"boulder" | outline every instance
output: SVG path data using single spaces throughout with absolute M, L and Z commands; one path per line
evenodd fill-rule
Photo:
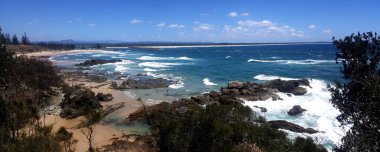
M 60 114 L 62 118 L 72 119 L 84 114 L 84 111 L 86 108 L 95 109 L 103 107 L 95 96 L 95 93 L 90 90 L 86 88 L 78 87 L 70 87 L 66 92 L 64 96 L 64 98 L 60 104 L 62 110 Z
M 295 80 L 289 80 L 287 81 L 279 79 L 275 79 L 267 82 L 263 84 L 264 87 L 269 88 L 277 89 L 280 92 L 291 93 L 295 95 L 302 95 L 306 93 L 308 91 L 304 88 L 299 86 L 308 86 L 310 85 L 308 80 L 307 79 Z
M 298 105 L 294 105 L 296 106 L 292 106 L 294 107 L 287 112 L 289 114 L 287 115 L 292 115 L 292 116 L 300 114 L 304 112 L 305 111 L 307 110 L 300 107 L 302 106 Z
M 112 94 L 109 93 L 105 94 L 104 94 L 100 92 L 98 93 L 97 93 L 96 97 L 98 101 L 103 102 L 107 102 L 112 100 L 113 98 Z
M 243 87 L 243 83 L 238 81 L 232 81 L 228 83 L 228 87 L 229 89 L 238 88 L 242 88 Z
M 268 121 L 266 124 L 273 128 L 278 129 L 283 129 L 288 130 L 294 132 L 300 133 L 304 133 L 313 134 L 318 132 L 317 130 L 310 128 L 305 128 L 296 124 L 292 123 L 282 120 L 276 120 L 272 121 Z

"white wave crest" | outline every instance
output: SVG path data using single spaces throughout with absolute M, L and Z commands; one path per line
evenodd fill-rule
M 159 70 L 156 69 L 146 68 L 142 69 L 147 72 L 155 72 Z
M 146 56 L 142 56 L 136 59 L 141 60 L 193 60 L 193 58 L 185 57 L 187 56 L 179 57 L 162 57 Z
M 128 68 L 122 65 L 116 65 L 115 70 L 116 71 L 121 72 L 125 72 L 129 69 Z
M 260 75 L 255 75 L 257 76 L 253 77 L 254 79 L 266 81 L 271 80 L 277 79 L 286 80 L 298 80 L 294 78 L 281 77 L 279 76 L 268 75 L 262 74 L 258 74 Z
M 169 85 L 168 87 L 174 89 L 183 88 L 184 87 L 184 83 L 182 81 L 178 81 L 177 83 Z
M 254 59 L 250 59 L 246 62 L 264 62 L 262 63 L 269 62 L 283 64 L 303 64 L 305 65 L 310 64 L 314 64 L 331 63 L 335 63 L 335 60 L 315 60 L 311 59 L 303 60 L 266 60 Z
M 318 140 L 318 142 L 326 146 L 331 150 L 332 146 L 330 145 L 338 144 L 344 133 L 338 122 L 335 118 L 341 113 L 328 101 L 331 97 L 331 93 L 327 90 L 327 83 L 321 80 L 314 79 L 310 81 L 310 87 L 305 87 L 307 90 L 307 94 L 300 96 L 294 96 L 289 97 L 286 93 L 277 93 L 283 100 L 279 101 L 272 101 L 272 98 L 265 101 L 257 101 L 253 102 L 245 101 L 245 105 L 249 106 L 259 114 L 264 116 L 268 120 L 285 120 L 302 126 L 308 128 L 308 127 L 316 129 L 321 132 L 314 134 L 305 134 L 295 133 L 287 131 L 292 139 L 297 136 L 309 136 Z M 286 112 L 295 105 L 299 105 L 303 108 L 307 110 L 303 114 L 296 116 L 289 116 Z M 254 106 L 264 107 L 268 110 L 265 114 L 254 108 Z
M 225 57 L 226 59 L 231 57 L 232 56 L 227 56 Z
M 143 63 L 139 63 L 138 66 L 142 66 L 156 68 L 168 68 L 173 66 L 184 65 L 186 64 L 184 63 L 170 63 L 154 62 L 141 62 Z
M 209 86 L 218 85 L 214 83 L 209 80 L 209 78 L 205 78 L 204 77 L 203 82 L 205 85 Z

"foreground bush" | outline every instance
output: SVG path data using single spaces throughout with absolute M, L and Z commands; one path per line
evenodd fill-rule
M 154 131 L 157 141 L 159 147 L 161 151 L 231 151 L 242 148 L 248 148 L 250 147 L 241 143 L 250 143 L 258 147 L 253 147 L 258 151 L 260 150 L 273 152 L 274 151 L 282 152 L 283 151 L 297 151 L 319 152 L 326 151 L 322 146 L 314 144 L 312 139 L 308 139 L 298 138 L 294 141 L 289 140 L 284 132 L 264 126 L 260 126 L 252 123 L 252 119 L 257 119 L 251 109 L 240 104 L 229 105 L 217 104 L 207 105 L 207 108 L 198 108 L 188 109 L 185 113 L 180 113 L 171 111 L 161 112 L 156 112 L 149 115 L 149 123 Z

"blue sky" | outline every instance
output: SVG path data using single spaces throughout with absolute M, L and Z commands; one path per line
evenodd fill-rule
M 134 41 L 181 41 L 214 42 L 285 42 L 308 41 L 330 41 L 333 36 L 342 37 L 353 32 L 375 31 L 380 32 L 380 8 L 380 0 L 374 0 L 264 0 L 153 0 L 50 0 L 0 0 L 0 24 L 6 33 L 21 35 L 24 31 L 29 35 L 30 39 L 35 41 L 68 39 L 79 40 L 111 40 Z

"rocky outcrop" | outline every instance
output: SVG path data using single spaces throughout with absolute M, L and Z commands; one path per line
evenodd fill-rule
M 91 60 L 87 60 L 82 63 L 74 65 L 77 66 L 90 66 L 102 64 L 111 63 L 121 62 L 123 60 L 110 60 L 94 59 L 89 59 Z
M 293 132 L 302 133 L 306 133 L 313 134 L 318 132 L 317 130 L 310 128 L 305 128 L 296 124 L 292 123 L 282 120 L 273 120 L 275 121 L 270 121 L 266 122 L 266 126 L 267 125 L 270 127 L 277 129 L 283 129 L 288 130 Z
M 72 87 L 71 90 L 66 93 L 63 100 L 60 104 L 62 110 L 60 114 L 61 117 L 64 118 L 70 119 L 75 118 L 81 115 L 83 115 L 83 111 L 87 108 L 95 109 L 100 108 L 102 107 L 100 103 L 95 96 L 95 93 L 88 89 L 84 88 Z
M 113 98 L 112 94 L 109 93 L 105 94 L 104 94 L 100 92 L 98 94 L 97 92 L 96 98 L 98 101 L 103 102 L 107 102 L 112 100 Z
M 275 79 L 267 82 L 263 84 L 263 86 L 269 88 L 276 89 L 280 92 L 289 93 L 291 93 L 295 95 L 302 95 L 306 93 L 308 91 L 304 88 L 299 86 L 310 86 L 310 84 L 308 80 L 307 79 L 295 80 L 289 80 L 287 81 L 279 79 Z
M 166 102 L 162 102 L 158 104 L 149 106 L 141 107 L 140 109 L 133 113 L 129 115 L 129 117 L 124 121 L 127 123 L 138 120 L 144 120 L 146 116 L 154 112 L 164 112 L 169 111 L 175 113 L 183 113 L 187 111 L 189 109 L 197 107 L 201 107 L 201 105 L 207 105 L 215 103 L 220 104 L 232 104 L 239 103 L 243 102 L 239 99 L 233 96 L 224 95 L 214 91 L 209 92 L 211 93 L 206 93 L 202 95 L 194 97 L 188 98 L 182 98 L 174 101 L 170 103 Z
M 163 88 L 168 87 L 169 85 L 177 83 L 177 81 L 161 78 L 157 78 L 143 74 L 139 74 L 137 75 L 128 77 L 119 85 L 115 84 L 117 83 L 112 83 L 111 87 L 115 89 L 122 89 L 120 90 L 127 89 L 144 89 Z
M 293 116 L 298 115 L 304 112 L 305 111 L 307 110 L 300 107 L 302 106 L 298 105 L 294 105 L 296 106 L 292 106 L 294 107 L 287 112 L 289 114 L 287 115 L 292 115 Z
M 186 111 L 186 108 L 190 108 L 187 106 L 196 106 L 207 105 L 215 103 L 220 104 L 233 104 L 242 102 L 241 98 L 251 101 L 264 100 L 270 99 L 277 100 L 282 100 L 276 93 L 279 87 L 281 91 L 293 90 L 302 85 L 308 85 L 308 80 L 293 80 L 289 83 L 288 81 L 276 80 L 271 83 L 257 84 L 259 83 L 245 82 L 231 81 L 227 87 L 222 87 L 220 93 L 218 92 L 212 91 L 199 96 L 188 98 L 184 98 L 171 102 L 173 103 L 162 102 L 158 104 L 150 106 L 146 106 L 145 109 L 141 108 L 135 112 L 131 114 L 126 120 L 126 122 L 129 122 L 137 120 L 143 120 L 145 117 L 145 115 L 148 115 L 153 112 L 163 112 L 169 110 L 177 112 Z M 267 112 L 267 109 L 264 107 L 257 107 L 263 112 Z M 293 88 L 283 89 L 290 85 Z
M 121 137 L 112 139 L 112 144 L 101 147 L 100 150 L 106 152 L 125 152 L 123 151 L 132 152 L 155 152 L 159 151 L 158 147 L 157 146 L 157 142 L 154 136 L 150 135 L 145 135 L 143 136 L 139 135 L 131 134 L 129 135 L 124 135 Z

